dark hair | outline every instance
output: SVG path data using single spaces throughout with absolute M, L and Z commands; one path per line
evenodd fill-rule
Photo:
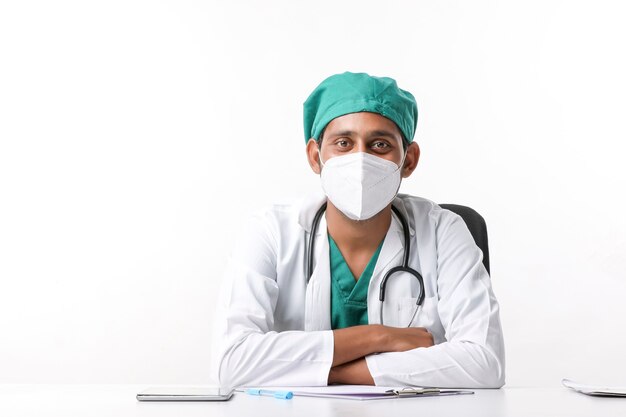
M 318 145 L 320 148 L 321 149 L 323 138 L 323 136 L 325 132 L 326 127 L 324 127 L 321 132 L 320 131 L 319 137 L 317 141 Z

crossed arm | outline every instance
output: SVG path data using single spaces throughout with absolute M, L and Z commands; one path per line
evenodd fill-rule
M 333 331 L 334 339 L 334 353 L 332 367 L 329 373 L 328 384 L 351 384 L 374 385 L 374 381 L 366 364 L 364 357 L 373 353 L 390 352 L 399 352 L 421 347 L 433 346 L 433 337 L 425 328 L 398 328 L 380 325 L 361 325 Z
M 257 233 L 238 249 L 238 257 L 230 260 L 225 275 L 229 278 L 222 288 L 214 325 L 213 377 L 222 384 L 232 386 L 257 385 L 273 385 L 372 384 L 376 381 L 380 385 L 404 385 L 454 387 L 497 388 L 504 384 L 504 347 L 499 316 L 499 307 L 491 288 L 488 275 L 482 264 L 482 256 L 462 220 L 457 217 L 440 222 L 437 273 L 437 313 L 445 331 L 445 341 L 434 346 L 431 334 L 422 328 L 394 328 L 381 325 L 368 325 L 328 331 L 317 323 L 312 331 L 296 330 L 275 331 L 274 314 L 277 307 L 279 288 L 276 278 L 277 254 L 268 232 Z

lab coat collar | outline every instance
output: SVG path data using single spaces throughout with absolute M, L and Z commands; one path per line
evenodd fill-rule
M 309 194 L 300 200 L 299 207 L 298 220 L 299 224 L 306 232 L 310 232 L 315 215 L 319 209 L 327 200 L 327 198 L 325 194 L 319 190 L 317 190 Z M 320 234 L 321 226 L 317 231 L 316 235 Z
M 326 195 L 321 190 L 317 190 L 307 195 L 300 201 L 298 219 L 299 224 L 306 232 L 310 232 L 313 220 L 318 210 L 327 199 Z M 394 199 L 392 203 L 395 207 L 397 207 L 404 216 L 408 223 L 410 236 L 414 236 L 415 232 L 410 220 L 402 198 L 405 194 L 398 194 Z M 316 236 L 320 235 L 321 226 L 317 231 Z M 398 221 L 398 225 L 401 230 L 401 225 Z
M 404 197 L 406 197 L 406 194 L 399 194 L 393 199 L 392 205 L 399 209 L 406 221 L 409 227 L 409 232 L 410 236 L 415 236 L 415 230 L 413 226 L 410 218 L 404 204 Z M 402 226 L 398 219 L 398 223 L 397 224 L 401 232 Z M 395 213 L 394 216 L 395 219 Z

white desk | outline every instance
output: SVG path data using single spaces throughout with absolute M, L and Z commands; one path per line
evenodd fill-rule
M 148 385 L 0 385 L 0 416 L 61 416 L 66 417 L 83 416 L 143 416 L 158 417 L 219 416 L 240 417 L 244 416 L 301 417 L 309 416 L 320 417 L 343 416 L 374 417 L 429 416 L 461 416 L 465 417 L 516 416 L 524 417 L 543 416 L 565 416 L 570 417 L 583 416 L 626 417 L 626 399 L 614 398 L 595 398 L 576 393 L 564 388 L 507 387 L 499 390 L 477 390 L 475 395 L 366 401 L 338 400 L 296 397 L 291 400 L 280 400 L 269 397 L 255 397 L 237 392 L 229 402 L 137 402 L 135 393 L 145 389 Z

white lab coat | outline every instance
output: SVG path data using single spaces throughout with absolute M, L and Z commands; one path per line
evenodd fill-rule
M 316 193 L 294 204 L 272 206 L 252 218 L 229 259 L 215 313 L 212 356 L 212 376 L 224 386 L 326 386 L 333 357 L 334 342 L 331 327 L 329 250 L 325 217 L 321 219 L 316 235 L 314 272 L 307 286 L 305 275 L 305 260 L 312 219 L 326 197 Z M 425 327 L 433 334 L 435 346 L 402 352 L 391 352 L 369 355 L 365 360 L 376 385 L 499 388 L 505 381 L 505 356 L 498 304 L 491 287 L 490 278 L 482 263 L 482 252 L 476 245 L 462 218 L 426 199 L 400 194 L 392 202 L 406 215 L 412 240 L 410 266 L 420 271 L 424 279 L 426 295 L 421 312 L 411 324 L 415 327 Z M 368 292 L 368 320 L 370 324 L 378 323 L 381 304 L 378 299 L 380 282 L 386 271 L 402 263 L 403 249 L 402 226 L 394 214 L 370 282 Z M 385 325 L 405 327 L 410 320 L 418 293 L 417 279 L 405 273 L 394 275 L 388 282 L 383 314 Z

